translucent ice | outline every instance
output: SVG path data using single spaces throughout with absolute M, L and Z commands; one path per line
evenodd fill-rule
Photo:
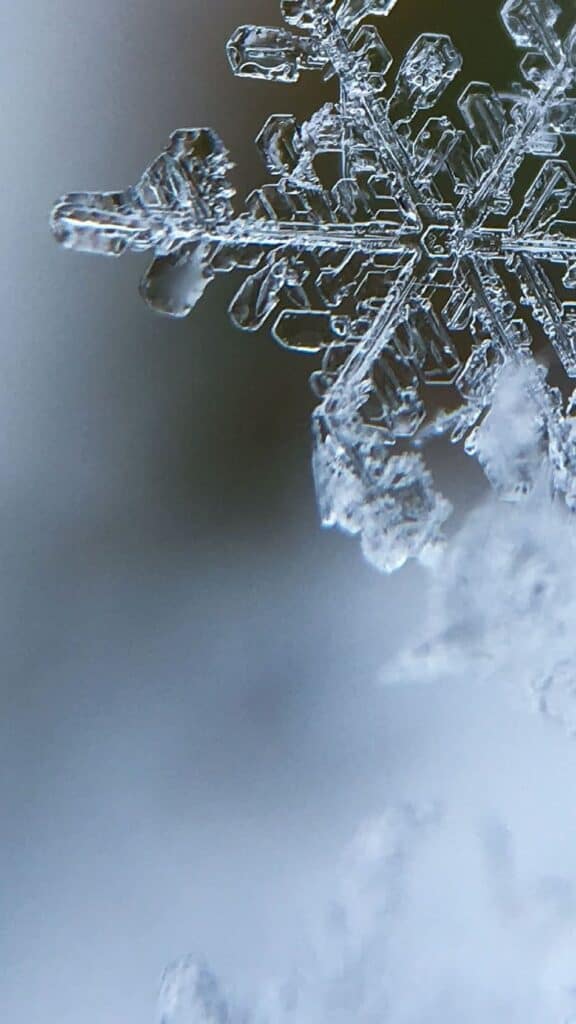
M 291 115 L 273 115 L 256 139 L 273 182 L 251 192 L 241 213 L 234 213 L 227 151 L 211 129 L 180 130 L 136 186 L 123 192 L 66 195 L 51 217 L 55 234 L 64 246 L 115 255 L 127 250 L 151 250 L 155 260 L 141 287 L 145 298 L 159 311 L 178 317 L 189 312 L 215 273 L 242 267 L 248 274 L 229 306 L 233 321 L 243 330 L 254 331 L 270 321 L 273 337 L 285 347 L 317 354 L 321 362 L 311 379 L 320 403 L 314 417 L 316 479 L 323 521 L 361 535 L 364 551 L 375 564 L 388 571 L 437 547 L 450 506 L 435 490 L 421 453 L 428 437 L 446 434 L 477 456 L 497 490 L 508 499 L 523 496 L 534 486 L 536 465 L 546 461 L 550 489 L 575 505 L 576 455 L 573 408 L 533 365 L 540 352 L 568 379 L 576 377 L 576 240 L 574 233 L 576 178 L 566 156 L 566 138 L 576 134 L 576 27 L 565 27 L 555 0 L 506 0 L 502 7 L 503 25 L 521 52 L 521 81 L 502 93 L 478 81 L 461 90 L 453 120 L 432 109 L 461 72 L 462 59 L 448 36 L 420 34 L 394 72 L 391 54 L 368 17 L 388 15 L 395 0 L 281 0 L 284 28 L 243 25 L 227 44 L 231 68 L 237 75 L 288 83 L 315 69 L 337 84 L 337 96 L 300 125 Z M 524 379 L 515 440 L 496 452 L 490 444 L 490 427 L 479 433 L 510 367 Z M 321 156 L 335 154 L 340 169 L 333 180 L 325 180 Z M 450 409 L 433 414 L 432 388 Z M 520 168 L 530 180 L 519 199 L 517 185 Z

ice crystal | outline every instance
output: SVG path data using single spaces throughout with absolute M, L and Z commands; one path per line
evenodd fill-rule
M 243 212 L 234 213 L 228 152 L 215 132 L 207 128 L 179 130 L 136 185 L 123 192 L 71 194 L 58 203 L 51 219 L 56 237 L 67 247 L 108 254 L 151 249 L 155 258 L 140 287 L 153 308 L 175 317 L 188 314 L 216 272 L 244 268 L 248 274 L 229 306 L 233 322 L 251 332 L 271 320 L 274 339 L 287 348 L 321 354 L 321 366 L 311 376 L 319 404 L 313 418 L 315 479 L 323 522 L 361 535 L 365 554 L 386 571 L 436 548 L 451 505 L 436 490 L 421 453 L 427 439 L 445 434 L 474 454 L 501 495 L 514 499 L 530 492 L 545 463 L 552 492 L 576 506 L 576 422 L 574 404 L 549 383 L 541 358 L 558 363 L 564 379 L 576 378 L 576 239 L 574 235 L 576 177 L 566 157 L 566 138 L 576 134 L 576 26 L 566 26 L 556 0 L 505 0 L 500 12 L 505 28 L 521 52 L 521 80 L 504 93 L 476 81 L 460 92 L 453 121 L 443 112 L 429 113 L 461 71 L 462 59 L 448 35 L 420 34 L 393 73 L 393 60 L 377 29 L 365 19 L 388 14 L 397 0 L 280 0 L 286 28 L 242 25 L 228 42 L 228 59 L 236 75 L 286 83 L 297 81 L 302 71 L 318 70 L 337 83 L 339 94 L 300 125 L 292 115 L 271 115 L 255 140 L 275 181 L 249 194 Z M 509 409 L 517 442 L 495 452 L 483 427 L 503 372 L 515 369 L 524 380 L 531 421 L 521 407 Z M 331 187 L 323 182 L 317 157 L 336 153 L 340 177 Z

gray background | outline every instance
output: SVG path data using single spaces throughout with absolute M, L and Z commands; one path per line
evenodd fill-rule
M 200 950 L 231 976 L 273 971 L 297 948 L 303 919 L 324 898 L 325 869 L 360 818 L 380 806 L 391 786 L 420 756 L 430 708 L 410 694 L 390 696 L 372 685 L 386 656 L 403 642 L 425 599 L 425 576 L 412 566 L 389 581 L 365 566 L 355 543 L 318 527 L 309 467 L 307 362 L 277 349 L 266 336 L 234 333 L 224 310 L 233 283 L 218 280 L 189 320 L 175 324 L 153 316 L 137 297 L 138 260 L 106 261 L 60 252 L 48 236 L 47 215 L 54 198 L 67 189 L 121 187 L 133 182 L 176 127 L 209 124 L 221 133 L 239 164 L 240 192 L 263 178 L 251 141 L 268 112 L 313 110 L 317 85 L 309 79 L 295 89 L 235 81 L 226 64 L 224 42 L 238 23 L 278 20 L 275 3 L 105 0 L 98 4 L 68 0 L 5 2 L 1 18 L 3 115 L 2 322 L 0 389 L 1 726 L 2 850 L 0 942 L 1 1018 L 13 1024 L 133 1024 L 152 1019 L 157 980 L 164 963 L 189 950 Z M 501 29 L 489 52 L 484 43 L 495 31 L 494 3 L 474 18 L 467 5 L 401 1 L 385 32 L 396 53 L 421 29 L 451 30 L 472 61 L 468 73 L 491 75 L 508 53 Z M 439 472 L 464 475 L 474 494 L 483 486 L 457 457 Z

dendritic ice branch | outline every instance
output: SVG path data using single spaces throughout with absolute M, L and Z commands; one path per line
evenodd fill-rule
M 477 456 L 498 492 L 510 499 L 529 493 L 545 461 L 552 490 L 576 508 L 576 404 L 548 382 L 544 364 L 557 363 L 565 379 L 576 377 L 576 177 L 566 157 L 567 137 L 576 135 L 576 30 L 554 0 L 506 0 L 501 9 L 503 25 L 521 52 L 521 81 L 503 93 L 476 81 L 460 92 L 454 119 L 429 113 L 461 71 L 462 59 L 447 35 L 420 34 L 397 68 L 377 29 L 364 19 L 388 14 L 397 0 L 280 0 L 286 28 L 242 26 L 228 42 L 228 58 L 236 75 L 286 83 L 295 82 L 303 70 L 319 70 L 338 87 L 338 97 L 300 124 L 290 115 L 271 115 L 256 140 L 274 182 L 251 192 L 241 213 L 233 211 L 229 155 L 215 132 L 204 128 L 177 131 L 137 185 L 123 192 L 70 194 L 58 203 L 51 218 L 55 236 L 67 247 L 107 254 L 151 250 L 155 258 L 142 283 L 142 294 L 155 309 L 175 317 L 188 314 L 215 273 L 240 268 L 248 272 L 229 309 L 238 327 L 253 332 L 270 319 L 274 338 L 289 349 L 320 354 L 322 366 L 311 375 L 319 404 L 314 416 L 314 469 L 323 523 L 361 534 L 364 552 L 380 569 L 393 570 L 409 557 L 425 555 L 438 544 L 451 505 L 435 489 L 421 451 L 427 439 L 444 433 Z M 534 417 L 526 446 L 516 446 L 510 458 L 494 457 L 476 438 L 504 369 L 520 371 Z M 336 154 L 339 180 L 325 183 L 318 156 Z

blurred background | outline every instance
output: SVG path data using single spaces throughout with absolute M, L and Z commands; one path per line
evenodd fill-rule
M 324 94 L 309 76 L 293 89 L 233 79 L 225 59 L 225 42 L 238 23 L 278 22 L 277 4 L 254 0 L 195 3 L 184 0 L 23 1 L 12 6 L 5 1 L 2 19 L 3 173 L 0 443 L 2 880 L 0 884 L 1 1016 L 12 1024 L 138 1024 L 153 1019 L 157 981 L 164 964 L 182 953 L 200 951 L 231 977 L 273 971 L 297 948 L 304 917 L 325 899 L 327 867 L 360 819 L 376 810 L 420 763 L 434 713 L 431 704 L 408 691 L 378 690 L 379 667 L 406 642 L 426 603 L 427 578 L 413 565 L 388 580 L 364 565 L 355 542 L 319 529 L 309 463 L 310 362 L 276 348 L 265 332 L 243 336 L 229 327 L 225 308 L 236 282 L 218 277 L 187 322 L 156 318 L 138 298 L 139 259 L 109 261 L 64 253 L 50 239 L 47 213 L 60 193 L 75 189 L 119 188 L 133 183 L 177 127 L 211 125 L 223 136 L 236 161 L 239 194 L 264 180 L 252 140 L 269 112 L 310 113 Z M 467 78 L 506 78 L 512 55 L 491 0 L 478 12 L 456 0 L 402 0 L 383 27 L 391 50 L 400 55 L 419 30 L 448 31 L 466 54 Z M 483 491 L 480 475 L 460 454 L 439 454 L 436 470 L 473 499 Z

